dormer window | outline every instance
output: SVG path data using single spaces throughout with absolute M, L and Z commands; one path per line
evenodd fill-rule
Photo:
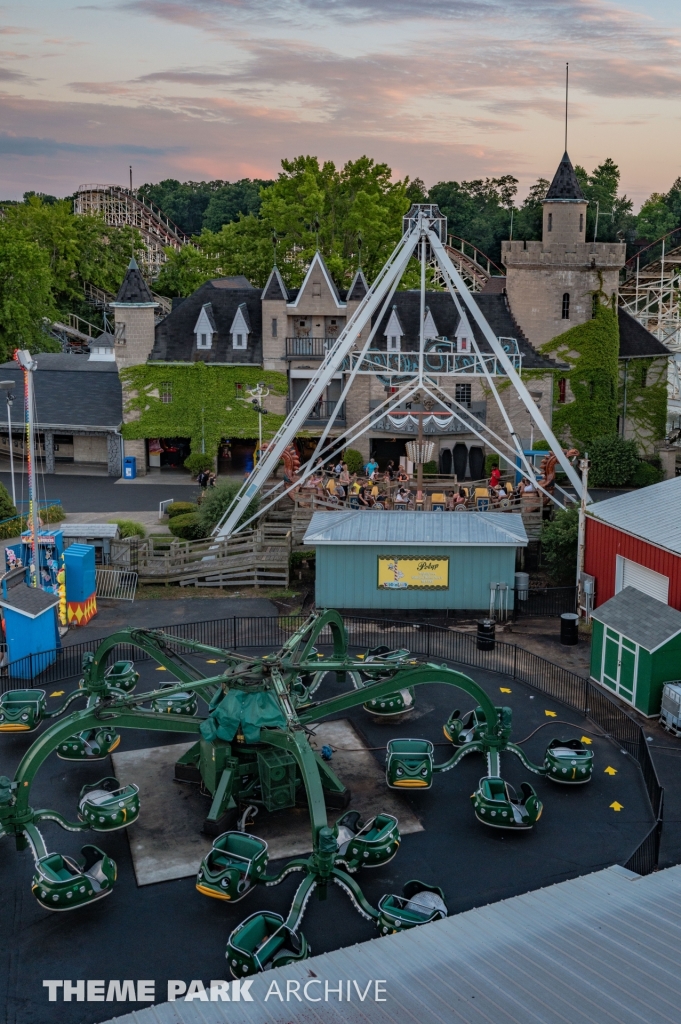
M 400 352 L 401 348 L 401 339 L 405 335 L 398 315 L 397 306 L 393 306 L 385 331 L 386 343 L 386 348 L 388 352 Z
M 241 303 L 236 312 L 234 319 L 230 328 L 230 332 L 232 339 L 232 346 L 234 350 L 246 350 L 248 347 L 248 339 L 251 332 L 250 322 L 246 303 Z
M 456 352 L 460 354 L 466 354 L 472 352 L 472 330 L 464 312 L 462 312 L 461 317 L 457 326 L 455 337 L 456 341 Z
M 427 307 L 424 322 L 424 338 L 427 340 L 435 340 L 438 336 L 438 331 L 431 312 Z
M 211 303 L 206 303 L 202 307 L 194 329 L 196 340 L 196 347 L 200 350 L 211 350 L 213 343 L 213 338 L 217 332 Z

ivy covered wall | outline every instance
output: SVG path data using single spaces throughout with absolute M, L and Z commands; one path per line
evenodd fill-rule
M 167 437 L 191 438 L 191 452 L 216 456 L 221 438 L 258 438 L 258 418 L 246 389 L 263 381 L 273 394 L 285 397 L 288 388 L 286 375 L 254 366 L 215 366 L 201 362 L 176 364 L 150 363 L 125 368 L 120 374 L 124 390 L 124 423 L 121 434 L 127 439 Z M 263 418 L 263 438 L 271 438 L 284 420 L 284 416 L 271 412 Z M 237 383 L 243 387 L 240 393 L 237 389 Z
M 642 454 L 652 453 L 654 441 L 662 439 L 666 432 L 668 390 L 667 381 L 667 358 L 650 358 L 644 359 L 623 360 L 621 364 L 619 383 L 619 407 L 621 412 L 626 407 L 626 426 L 625 437 L 636 441 Z
M 554 375 L 553 429 L 555 434 L 566 442 L 572 442 L 580 446 L 588 446 L 594 438 L 617 434 L 619 329 L 617 315 L 610 306 L 601 302 L 597 305 L 593 319 L 570 329 L 544 345 L 540 350 L 569 364 L 570 369 Z M 567 379 L 571 401 L 561 402 L 560 378 Z

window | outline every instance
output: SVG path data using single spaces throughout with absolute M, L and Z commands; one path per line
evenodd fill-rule
M 278 334 L 278 322 L 276 318 L 272 318 L 271 325 L 271 335 L 276 338 Z
M 472 385 L 469 383 L 455 384 L 455 398 L 456 402 L 469 408 L 471 405 L 471 393 Z
M 115 324 L 115 344 L 120 345 L 124 345 L 126 342 L 126 325 L 123 321 Z
M 160 395 L 160 399 L 163 404 L 170 404 L 172 401 L 172 385 L 169 383 L 162 383 L 159 388 Z
M 570 320 L 570 297 L 569 293 L 564 293 L 562 299 L 562 320 Z
M 560 404 L 564 404 L 566 401 L 566 390 L 567 382 L 566 378 L 560 378 L 558 382 L 558 400 Z
M 584 214 L 580 213 L 579 229 L 580 233 L 583 232 L 584 228 Z
M 207 340 L 207 334 L 203 333 L 200 336 L 199 347 L 203 348 L 207 348 L 208 347 Z
M 553 214 L 549 212 L 548 217 L 548 221 L 547 228 L 550 233 L 552 230 L 552 220 Z
M 305 327 L 306 325 L 306 320 L 300 320 L 299 322 L 299 326 L 301 327 Z
M 596 318 L 599 305 L 599 298 L 597 294 L 592 295 L 592 318 Z
M 388 351 L 396 352 L 400 352 L 400 336 L 389 335 L 387 341 L 387 347 Z
M 241 333 L 235 333 L 233 336 L 233 347 L 236 349 L 247 349 L 247 336 Z

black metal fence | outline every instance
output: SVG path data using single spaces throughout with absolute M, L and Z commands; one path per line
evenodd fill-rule
M 545 617 L 557 617 L 566 612 L 576 612 L 577 598 L 577 589 L 574 585 L 570 587 L 532 588 L 524 592 L 527 596 L 521 599 L 516 589 L 514 603 L 514 617 L 526 616 Z
M 636 760 L 641 770 L 655 823 L 641 844 L 632 854 L 625 866 L 640 875 L 657 869 L 663 822 L 664 791 L 659 781 L 644 732 L 637 722 L 606 693 L 587 679 L 514 644 L 497 642 L 492 650 L 479 651 L 475 634 L 430 624 L 413 624 L 377 618 L 346 617 L 345 622 L 352 648 L 367 649 L 386 642 L 394 649 L 403 647 L 423 656 L 507 675 L 534 688 L 589 718 Z M 307 616 L 280 616 L 276 617 L 235 617 L 159 627 L 167 634 L 223 649 L 243 650 L 280 647 L 306 620 Z M 81 670 L 83 654 L 96 648 L 100 641 L 93 640 L 24 658 L 0 669 L 0 692 L 27 686 L 46 687 L 78 676 Z M 148 655 L 127 643 L 113 647 L 108 659 L 150 660 Z M 331 631 L 327 628 L 319 637 L 319 646 L 332 643 Z

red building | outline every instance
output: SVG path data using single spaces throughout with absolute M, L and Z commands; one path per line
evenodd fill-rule
M 585 572 L 596 578 L 595 607 L 599 606 L 629 585 L 681 611 L 681 477 L 670 480 L 593 504 L 587 509 L 585 548 Z

